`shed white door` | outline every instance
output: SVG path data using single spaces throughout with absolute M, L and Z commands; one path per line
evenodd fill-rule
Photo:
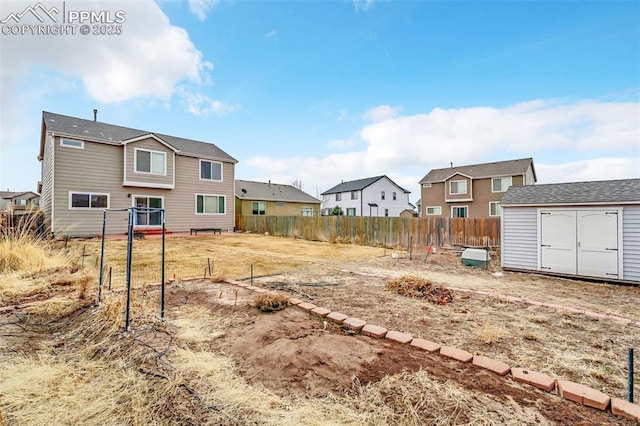
M 541 219 L 540 223 L 541 229 L 541 269 L 545 271 L 572 274 L 576 274 L 577 269 L 576 258 L 576 210 L 554 210 L 552 211 L 540 211 Z
M 578 246 L 577 250 L 578 272 L 581 275 L 611 278 L 618 278 L 618 211 L 577 211 Z
M 545 271 L 608 278 L 619 278 L 619 259 L 618 246 L 619 236 L 618 211 L 612 210 L 549 210 L 540 212 L 541 242 L 540 253 L 541 269 Z

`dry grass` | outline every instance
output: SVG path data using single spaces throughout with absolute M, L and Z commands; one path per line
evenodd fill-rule
M 413 276 L 405 276 L 389 281 L 385 285 L 385 289 L 407 297 L 423 299 L 435 304 L 444 305 L 453 302 L 453 293 L 449 290 L 445 288 L 439 287 L 424 278 Z
M 508 334 L 506 329 L 489 321 L 485 321 L 482 325 L 480 325 L 476 331 L 475 336 L 475 340 L 485 345 L 490 345 L 502 341 Z M 529 340 L 536 340 L 538 339 L 533 339 L 529 338 Z
M 253 305 L 263 312 L 274 312 L 282 310 L 286 308 L 291 305 L 289 297 L 281 293 L 275 292 L 268 292 L 266 293 L 261 293 L 254 296 L 253 301 Z

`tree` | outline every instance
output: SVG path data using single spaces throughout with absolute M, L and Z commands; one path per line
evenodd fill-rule
M 296 178 L 292 184 L 292 186 L 302 191 L 303 189 L 303 185 L 302 181 L 298 178 Z
M 332 215 L 343 215 L 343 210 L 340 206 L 336 206 L 332 209 L 331 214 Z

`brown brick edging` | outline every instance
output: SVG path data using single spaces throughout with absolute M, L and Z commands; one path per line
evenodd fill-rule
M 512 380 L 529 385 L 548 392 L 554 392 L 557 386 L 558 394 L 563 398 L 590 407 L 602 410 L 611 409 L 612 414 L 640 422 L 640 405 L 631 403 L 618 398 L 612 398 L 602 392 L 584 385 L 565 380 L 556 379 L 546 374 L 518 367 L 511 367 L 502 361 L 496 360 L 480 355 L 474 355 L 462 349 L 446 346 L 420 338 L 415 338 L 408 334 L 397 331 L 388 331 L 385 327 L 369 324 L 360 319 L 351 317 L 339 312 L 335 312 L 295 298 L 290 298 L 290 303 L 308 312 L 329 320 L 352 332 L 379 339 L 384 338 L 402 344 L 407 344 L 431 353 L 439 351 L 440 355 L 466 363 L 470 362 L 476 366 L 506 377 L 510 373 Z M 259 293 L 267 290 L 252 287 L 248 288 Z M 227 282 L 245 287 L 238 282 L 227 281 Z M 548 304 L 539 303 L 544 307 Z

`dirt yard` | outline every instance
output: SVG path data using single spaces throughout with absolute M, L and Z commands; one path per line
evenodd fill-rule
M 194 271 L 200 271 L 207 258 L 215 262 L 214 278 L 180 279 L 167 286 L 166 322 L 158 319 L 159 286 L 135 282 L 132 331 L 123 333 L 124 300 L 118 287 L 107 293 L 101 307 L 94 306 L 95 280 L 86 291 L 89 296 L 79 297 L 82 290 L 66 283 L 59 275 L 83 273 L 59 270 L 12 277 L 6 281 L 29 280 L 29 292 L 0 286 L 0 410 L 6 424 L 192 424 L 632 424 L 621 419 L 458 362 L 407 346 L 350 333 L 292 306 L 268 315 L 253 307 L 253 292 L 221 280 L 250 280 L 247 265 L 254 265 L 254 286 L 271 289 L 389 328 L 562 378 L 589 385 L 612 396 L 625 398 L 627 347 L 640 346 L 640 289 L 498 271 L 494 264 L 487 270 L 460 266 L 459 258 L 453 253 L 415 254 L 410 261 L 406 252 L 252 235 L 173 237 L 167 241 L 167 258 L 170 266 L 201 259 Z M 440 304 L 403 296 L 384 289 L 391 279 L 414 276 L 451 290 L 452 301 Z M 156 262 L 158 240 L 135 241 L 134 267 Z M 84 251 L 91 266 L 100 241 L 75 241 L 68 250 L 75 256 Z M 110 263 L 122 262 L 124 242 L 107 240 Z

